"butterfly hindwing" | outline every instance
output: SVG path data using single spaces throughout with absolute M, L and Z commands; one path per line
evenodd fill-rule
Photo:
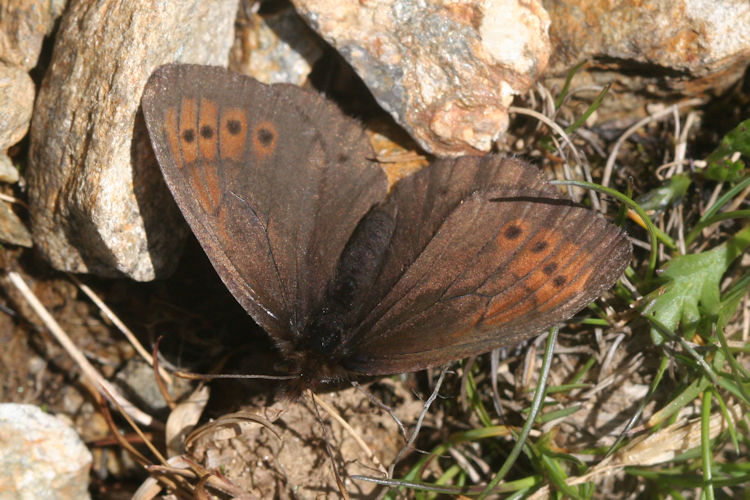
M 594 213 L 565 199 L 541 178 L 537 169 L 519 161 L 490 156 L 480 159 L 441 160 L 395 186 L 388 200 L 365 217 L 390 218 L 390 239 L 382 251 L 377 275 L 356 294 L 356 303 L 352 305 L 342 364 L 357 373 L 382 374 L 416 370 L 519 342 L 568 317 L 596 298 L 619 277 L 628 261 L 631 247 L 623 232 Z

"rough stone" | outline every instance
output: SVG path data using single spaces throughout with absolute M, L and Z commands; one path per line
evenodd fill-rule
M 118 371 L 113 379 L 115 384 L 129 400 L 152 415 L 166 411 L 170 408 L 163 397 L 155 377 L 153 368 L 140 358 L 132 357 Z M 179 399 L 191 389 L 191 381 L 177 377 L 173 377 L 171 385 L 166 388 L 174 399 Z
M 67 0 L 7 0 L 0 3 L 0 61 L 10 65 L 29 70 L 36 65 L 42 46 L 44 38 L 52 29 L 56 20 L 62 12 Z
M 590 60 L 589 75 L 593 81 L 602 84 L 617 81 L 620 88 L 635 92 L 647 90 L 650 94 L 673 95 L 696 95 L 709 90 L 720 92 L 738 80 L 750 61 L 750 3 L 745 0 L 679 0 L 667 2 L 659 0 L 593 2 L 589 0 L 542 0 L 553 21 L 550 34 L 554 47 L 549 73 L 564 75 L 576 62 Z
M 287 8 L 272 14 L 262 16 L 253 12 L 246 13 L 241 9 L 238 17 L 236 36 L 230 59 L 230 69 L 253 77 L 264 83 L 292 83 L 298 85 L 304 84 L 314 64 L 323 53 L 322 41 L 308 27 L 292 8 Z
M 6 153 L 7 149 L 14 145 L 24 137 L 28 130 L 34 104 L 35 86 L 27 71 L 36 65 L 40 54 L 44 38 L 53 27 L 65 4 L 65 0 L 10 0 L 0 2 L 0 181 L 14 183 L 19 179 L 18 171 Z M 24 240 L 22 244 L 31 243 L 26 234 L 16 241 Z M 11 212 L 10 219 L 16 217 Z M 17 218 L 11 225 L 15 225 Z
M 12 160 L 5 153 L 0 153 L 0 182 L 10 183 L 14 183 L 18 182 L 19 178 L 18 170 L 13 164 Z
M 35 85 L 25 70 L 21 68 L 0 62 L 0 152 L 3 152 L 22 139 L 28 130 L 32 114 L 35 91 Z
M 91 454 L 74 430 L 57 418 L 32 405 L 6 403 L 0 405 L 0 499 L 76 500 L 90 498 L 88 493 L 89 471 L 92 459 Z
M 225 0 L 212 2 L 169 0 L 155 4 L 147 0 L 129 2 L 74 0 L 69 3 L 60 22 L 51 62 L 40 89 L 32 120 L 28 175 L 32 230 L 35 246 L 57 269 L 111 276 L 126 275 L 137 280 L 149 280 L 172 271 L 185 228 L 156 165 L 139 111 L 141 93 L 148 77 L 157 65 L 174 61 L 226 65 L 233 37 L 233 24 L 237 9 L 237 0 Z
M 31 234 L 11 208 L 5 201 L 0 201 L 0 242 L 27 247 L 31 247 L 32 243 Z
M 497 137 L 504 132 L 508 124 L 507 110 L 515 95 L 526 91 L 546 66 L 550 48 L 548 34 L 549 16 L 536 0 L 479 0 L 472 2 L 437 0 L 418 2 L 411 0 L 374 0 L 359 2 L 347 0 L 292 0 L 297 10 L 317 32 L 340 52 L 361 76 L 381 106 L 393 116 L 426 150 L 439 155 L 480 154 L 489 151 Z

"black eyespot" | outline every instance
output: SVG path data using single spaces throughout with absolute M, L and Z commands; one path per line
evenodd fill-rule
M 209 139 L 213 136 L 214 132 L 213 128 L 211 126 L 207 125 L 203 125 L 200 129 L 200 134 L 203 138 L 208 139 Z
M 511 225 L 504 230 L 504 236 L 508 239 L 512 240 L 517 238 L 521 235 L 523 231 L 522 230 L 519 226 L 514 224 L 515 225 Z
M 541 252 L 548 247 L 548 243 L 545 241 L 539 241 L 532 246 L 531 251 L 535 253 L 537 253 Z
M 265 146 L 269 146 L 273 142 L 274 138 L 274 133 L 270 130 L 266 128 L 260 128 L 257 132 L 257 137 L 260 143 Z
M 543 271 L 546 275 L 551 275 L 558 268 L 558 264 L 556 262 L 546 264 L 542 269 Z
M 241 128 L 241 123 L 237 120 L 228 120 L 226 124 L 227 131 L 231 134 L 233 135 L 237 135 L 240 133 L 242 126 Z
M 566 282 L 566 278 L 563 276 L 556 276 L 552 281 L 554 286 L 558 288 L 561 288 Z
M 195 131 L 192 129 L 187 129 L 183 132 L 182 136 L 184 141 L 190 143 L 194 142 L 195 138 Z

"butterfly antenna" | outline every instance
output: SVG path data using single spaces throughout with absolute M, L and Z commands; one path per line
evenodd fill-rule
M 405 440 L 408 439 L 405 427 L 400 420 L 395 414 L 391 407 L 382 402 L 381 400 L 362 386 L 357 381 L 351 381 L 351 385 L 364 394 L 369 400 L 373 404 L 389 414 L 399 428 Z
M 191 380 L 196 380 L 207 381 L 217 379 L 254 379 L 277 380 L 290 380 L 298 378 L 296 375 L 274 375 L 252 374 L 202 374 L 177 370 L 173 374 L 180 378 Z

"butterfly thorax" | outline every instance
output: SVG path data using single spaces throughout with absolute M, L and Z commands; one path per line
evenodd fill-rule
M 289 372 L 299 377 L 299 385 L 303 388 L 310 388 L 314 389 L 321 384 L 345 380 L 350 374 L 342 363 L 347 353 L 343 341 L 345 329 L 339 315 L 327 310 L 322 310 L 311 319 L 300 331 L 295 340 L 289 346 L 281 346 L 286 358 L 290 363 Z
M 351 332 L 356 326 L 361 310 L 361 302 L 356 299 L 363 296 L 372 286 L 381 268 L 384 256 L 394 229 L 393 212 L 376 206 L 357 227 L 348 242 L 339 260 L 334 277 L 328 284 L 324 300 L 308 318 L 298 335 L 294 351 L 302 374 L 312 380 L 325 381 L 341 380 L 351 374 L 346 367 L 346 361 L 352 354 Z

